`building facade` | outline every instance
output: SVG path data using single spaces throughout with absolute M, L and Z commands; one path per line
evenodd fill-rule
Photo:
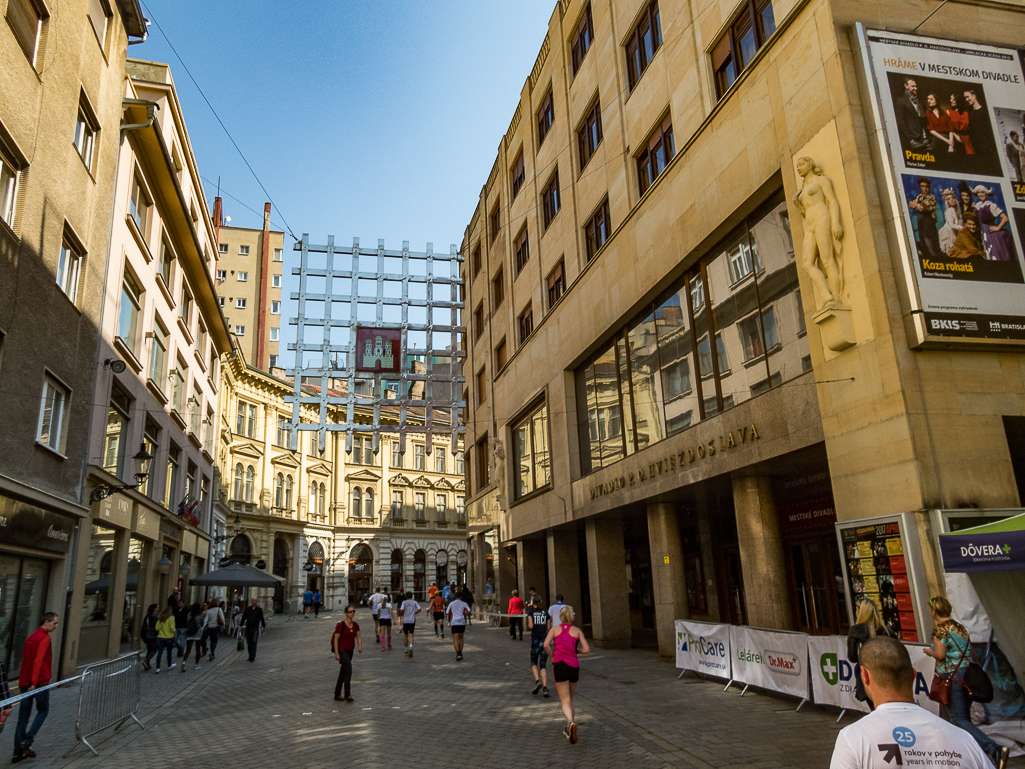
M 1020 347 L 922 339 L 904 278 L 908 270 L 887 185 L 859 32 L 884 28 L 923 35 L 1016 47 L 1023 14 L 1016 6 L 950 3 L 932 17 L 935 5 L 910 1 L 892 5 L 806 0 L 683 3 L 677 0 L 559 1 L 465 233 L 463 274 L 467 285 L 468 514 L 478 575 L 484 574 L 487 535 L 498 539 L 496 578 L 501 592 L 543 584 L 549 597 L 563 593 L 602 646 L 656 645 L 667 659 L 675 647 L 674 619 L 693 618 L 819 633 L 846 632 L 853 600 L 862 593 L 881 601 L 889 623 L 907 640 L 926 640 L 931 627 L 923 597 L 947 590 L 936 537 L 959 514 L 988 520 L 988 509 L 1020 508 L 1025 469 L 1021 442 L 1025 387 Z M 885 526 L 893 570 L 860 573 L 858 543 L 837 541 Z M 1022 232 L 1013 233 L 1020 261 Z
M 24 639 L 37 627 L 44 610 L 64 611 L 75 544 L 88 538 L 91 513 L 83 496 L 89 441 L 90 404 L 94 386 L 113 193 L 119 148 L 127 45 L 145 39 L 146 27 L 138 1 L 56 3 L 37 0 L 8 0 L 2 8 L 5 21 L 0 24 L 0 392 L 8 422 L 0 438 L 0 585 L 4 607 L 0 625 L 0 656 L 9 676 L 17 674 Z M 78 641 L 73 631 L 63 629 L 55 643 L 63 651 Z

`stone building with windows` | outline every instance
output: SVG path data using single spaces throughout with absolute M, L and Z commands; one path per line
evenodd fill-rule
M 1019 510 L 1025 493 L 1025 381 L 1021 338 L 997 337 L 980 319 L 976 339 L 943 337 L 937 330 L 958 328 L 956 320 L 929 321 L 919 287 L 926 278 L 908 247 L 926 219 L 900 218 L 901 205 L 874 100 L 887 105 L 886 81 L 867 76 L 865 30 L 879 29 L 1018 48 L 1024 15 L 1012 4 L 902 2 L 896 5 L 820 0 L 698 0 L 559 0 L 461 244 L 467 292 L 468 511 L 477 587 L 483 586 L 487 536 L 497 537 L 499 591 L 543 585 L 548 597 L 563 593 L 600 646 L 657 645 L 664 658 L 674 654 L 674 619 L 692 618 L 820 633 L 844 633 L 859 594 L 881 598 L 889 622 L 907 640 L 925 640 L 932 628 L 924 598 L 947 589 L 936 536 L 966 518 L 991 521 Z M 855 572 L 862 549 L 839 538 L 885 529 L 890 540 L 865 547 L 890 558 L 885 571 Z M 920 79 L 956 107 L 969 84 Z M 1008 233 L 1021 267 L 1024 214 L 1011 208 L 1002 203 L 1018 228 Z M 904 115 L 918 109 L 899 86 Z M 994 150 L 991 176 L 1007 174 Z M 1014 50 L 995 58 L 1020 69 Z M 973 113 L 981 137 L 987 115 Z
M 268 608 L 276 612 L 298 612 L 304 590 L 322 591 L 325 609 L 360 601 L 382 586 L 395 592 L 413 590 L 422 599 L 432 581 L 465 579 L 467 567 L 462 453 L 452 454 L 447 440 L 435 438 L 433 455 L 426 456 L 424 442 L 408 439 L 406 455 L 398 454 L 398 439 L 383 438 L 381 451 L 374 456 L 370 437 L 354 436 L 352 453 L 345 453 L 345 435 L 328 432 L 324 452 L 319 451 L 316 432 L 300 432 L 295 451 L 290 450 L 292 405 L 285 398 L 294 391 L 294 383 L 248 365 L 241 345 L 236 341 L 235 354 L 222 370 L 223 418 L 220 425 L 218 464 L 221 478 L 218 503 L 227 519 L 224 556 L 234 561 L 254 564 L 263 559 L 269 571 L 286 580 L 282 587 L 262 596 Z M 398 412 L 382 406 L 382 424 L 398 424 Z M 302 421 L 319 422 L 315 412 L 303 405 Z M 332 424 L 344 418 L 344 408 L 328 414 Z M 357 410 L 357 419 L 369 423 L 373 412 Z M 302 385 L 311 395 L 317 391 L 312 385 Z M 335 382 L 339 393 L 346 383 Z

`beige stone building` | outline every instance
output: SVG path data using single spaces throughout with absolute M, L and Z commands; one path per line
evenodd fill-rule
M 0 401 L 4 406 L 5 426 L 0 437 L 0 587 L 5 607 L 0 623 L 0 657 L 9 678 L 20 670 L 22 644 L 48 609 L 63 613 L 71 578 L 72 550 L 89 526 L 88 490 L 83 494 L 89 449 L 89 425 L 95 380 L 112 202 L 123 112 L 125 58 L 129 42 L 145 39 L 146 27 L 140 4 L 134 0 L 52 2 L 48 0 L 6 0 L 0 7 L 4 20 L 0 25 Z M 77 643 L 77 635 L 65 625 L 54 643 L 65 652 Z
M 655 645 L 666 658 L 674 653 L 674 620 L 686 617 L 819 633 L 846 632 L 852 600 L 864 593 L 882 603 L 888 622 L 908 640 L 925 640 L 931 628 L 925 598 L 952 588 L 938 555 L 938 531 L 1020 510 L 1024 481 L 1025 356 L 1006 339 L 947 339 L 923 333 L 922 294 L 906 281 L 916 268 L 908 248 L 873 106 L 878 81 L 866 76 L 864 30 L 906 31 L 963 41 L 1018 47 L 1024 17 L 1019 5 L 950 2 L 932 16 L 937 4 L 804 1 L 560 0 L 464 235 L 468 335 L 468 517 L 478 556 L 476 584 L 482 586 L 486 531 L 500 540 L 499 590 L 536 585 L 574 605 L 600 646 Z M 861 545 L 882 558 L 878 571 L 861 573 Z M 1012 232 L 1020 265 L 1023 232 Z M 970 87 L 952 82 L 940 96 Z
M 414 591 L 422 600 L 431 582 L 465 580 L 468 560 L 466 550 L 465 490 L 462 453 L 452 454 L 448 440 L 435 437 L 433 454 L 427 457 L 423 440 L 408 440 L 405 455 L 398 454 L 398 440 L 382 439 L 381 451 L 374 456 L 370 438 L 355 437 L 351 454 L 345 453 L 345 433 L 328 433 L 325 451 L 320 453 L 315 432 L 301 432 L 295 452 L 289 449 L 292 407 L 285 397 L 293 392 L 293 384 L 248 364 L 240 341 L 236 339 L 235 356 L 223 367 L 221 392 L 223 400 L 218 461 L 221 482 L 216 502 L 227 522 L 226 531 L 216 533 L 225 544 L 223 556 L 240 563 L 266 562 L 267 570 L 287 580 L 280 589 L 262 596 L 267 608 L 277 612 L 298 612 L 304 590 L 321 591 L 325 608 L 337 609 L 350 601 L 360 601 L 382 586 L 393 591 Z M 382 406 L 382 424 L 398 424 L 398 412 Z M 373 411 L 357 409 L 357 421 L 370 422 Z M 336 424 L 345 417 L 344 407 L 330 414 L 329 422 Z M 302 420 L 319 421 L 315 412 L 303 406 Z M 334 385 L 343 393 L 345 382 Z

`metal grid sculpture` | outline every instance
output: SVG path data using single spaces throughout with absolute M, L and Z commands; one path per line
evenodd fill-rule
M 290 297 L 298 302 L 298 315 L 288 321 L 297 328 L 296 341 L 288 346 L 295 351 L 295 366 L 285 371 L 294 381 L 294 392 L 285 398 L 293 407 L 289 442 L 296 451 L 299 431 L 317 431 L 320 452 L 324 451 L 327 431 L 346 433 L 345 452 L 351 453 L 354 433 L 372 434 L 373 454 L 379 453 L 381 432 L 399 433 L 400 452 L 404 454 L 406 433 L 425 433 L 427 454 L 432 453 L 433 434 L 451 434 L 453 452 L 465 427 L 459 423 L 463 389 L 461 336 L 466 329 L 458 323 L 464 306 L 460 298 L 459 262 L 463 259 L 453 244 L 449 254 L 434 254 L 432 243 L 427 243 L 425 252 L 411 252 L 405 240 L 400 251 L 387 251 L 380 239 L 376 249 L 361 250 L 357 237 L 350 248 L 334 245 L 334 237 L 329 235 L 326 245 L 311 245 L 306 233 L 294 249 L 301 252 L 301 263 L 292 273 L 299 276 L 299 291 Z M 397 374 L 358 370 L 357 328 L 400 333 Z M 381 425 L 382 406 L 398 409 L 398 426 Z M 356 423 L 355 411 L 358 406 L 373 407 L 372 424 Z M 396 399 L 383 397 L 382 380 L 400 382 Z M 329 423 L 329 407 L 345 405 L 345 422 Z M 313 407 L 318 416 L 318 422 L 300 422 L 301 407 Z M 373 382 L 370 398 L 356 392 L 356 380 Z M 330 390 L 331 380 L 345 379 L 348 391 L 337 395 Z M 317 394 L 302 391 L 304 380 L 320 379 Z M 424 382 L 422 398 L 411 398 L 415 382 Z M 423 358 L 423 373 L 412 370 L 411 359 Z M 449 299 L 435 298 L 435 290 L 449 287 Z M 320 365 L 311 365 L 306 356 L 320 352 Z M 435 343 L 447 334 L 449 345 L 443 350 Z M 435 422 L 436 411 L 448 412 L 444 422 Z M 438 265 L 448 266 L 447 275 L 434 274 Z M 424 338 L 423 348 L 415 345 L 410 337 Z M 436 322 L 436 310 L 442 321 L 445 309 L 448 313 L 447 323 Z M 444 368 L 435 363 L 439 357 L 450 361 Z

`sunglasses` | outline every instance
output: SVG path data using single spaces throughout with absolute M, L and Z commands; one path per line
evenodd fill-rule
M 347 611 L 346 614 L 355 614 L 355 611 Z

